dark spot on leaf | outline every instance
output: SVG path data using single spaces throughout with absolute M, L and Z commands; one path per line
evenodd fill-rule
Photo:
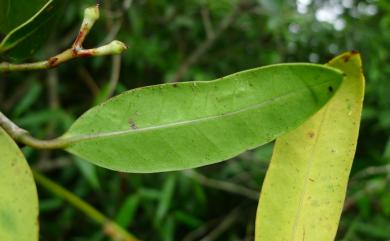
M 353 50 L 349 52 L 349 54 L 344 56 L 343 58 L 344 62 L 348 62 L 352 56 L 353 57 L 355 55 L 356 55 L 360 53 L 354 50 Z
M 175 88 L 179 87 L 178 86 L 178 85 L 179 84 L 175 83 L 171 85 Z
M 350 51 L 351 56 L 352 55 L 356 55 L 360 53 L 359 52 L 355 50 L 354 50 Z
M 132 118 L 129 118 L 128 122 L 131 128 L 133 129 L 137 129 L 138 128 L 136 124 Z
M 310 178 L 309 177 L 309 181 L 314 182 L 314 179 Z
M 343 60 L 345 63 L 349 61 L 352 56 L 353 55 L 345 55 L 343 58 Z
M 315 134 L 313 131 L 312 131 L 308 132 L 309 139 L 310 138 L 314 138 Z
M 331 86 L 328 87 L 329 92 L 333 93 L 331 92 L 333 92 L 333 87 Z

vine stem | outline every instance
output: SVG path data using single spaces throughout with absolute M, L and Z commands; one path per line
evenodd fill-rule
M 121 227 L 118 224 L 111 220 L 92 206 L 63 187 L 52 181 L 37 171 L 33 169 L 33 175 L 37 183 L 55 195 L 63 199 L 73 206 L 78 209 L 89 217 L 97 223 L 101 225 L 104 233 L 111 238 L 116 241 L 139 241 L 138 239 Z
M 99 9 L 99 3 L 98 5 L 85 9 L 84 14 L 84 18 L 81 27 L 77 36 L 72 46 L 68 49 L 46 60 L 37 62 L 29 63 L 16 64 L 5 62 L 0 63 L 0 72 L 22 71 L 35 70 L 48 69 L 56 67 L 61 64 L 68 61 L 76 58 L 85 57 L 90 57 L 110 55 L 115 55 L 120 54 L 127 49 L 127 46 L 123 43 L 117 40 L 113 40 L 113 41 L 105 45 L 96 48 L 86 49 L 83 48 L 82 45 L 86 37 L 99 17 L 100 16 Z

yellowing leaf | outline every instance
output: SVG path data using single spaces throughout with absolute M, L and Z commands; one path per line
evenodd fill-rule
M 263 185 L 257 213 L 255 241 L 329 241 L 334 240 L 343 206 L 348 179 L 356 147 L 364 92 L 364 83 L 360 55 L 355 52 L 347 52 L 330 61 L 327 65 L 341 70 L 346 74 L 339 89 L 334 96 L 325 106 L 322 110 L 313 116 L 300 127 L 277 139 L 272 159 Z
M 38 200 L 36 188 L 31 171 L 23 155 L 11 138 L 6 133 L 3 129 L 0 128 L 0 241 L 38 241 Z

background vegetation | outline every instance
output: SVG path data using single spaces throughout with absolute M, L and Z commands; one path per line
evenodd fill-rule
M 111 96 L 132 88 L 173 81 L 208 80 L 253 67 L 283 62 L 305 62 L 324 63 L 339 53 L 348 50 L 356 50 L 362 53 L 367 84 L 366 97 L 358 147 L 337 240 L 349 241 L 370 240 L 390 240 L 390 67 L 390 2 L 386 0 L 218 0 L 187 0 L 183 1 L 151 0 L 103 0 L 102 5 L 102 18 L 93 29 L 85 46 L 96 46 L 116 38 L 128 44 L 130 49 L 121 56 L 76 60 L 50 71 L 4 74 L 0 75 L 0 109 L 13 120 L 39 138 L 49 138 L 61 135 L 76 117 L 92 106 Z M 194 170 L 156 174 L 127 174 L 110 171 L 91 165 L 61 151 L 36 151 L 26 147 L 24 151 L 30 164 L 89 202 L 143 240 L 252 240 L 258 193 L 273 149 L 271 144 L 245 153 L 226 162 Z M 39 187 L 40 203 L 41 240 L 101 241 L 106 239 L 99 227 L 81 213 Z M 68 1 L 55 31 L 45 46 L 29 60 L 43 59 L 70 46 L 79 28 L 84 7 L 95 4 L 93 0 Z

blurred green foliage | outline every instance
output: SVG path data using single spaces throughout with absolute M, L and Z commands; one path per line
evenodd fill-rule
M 390 2 L 386 0 L 222 0 L 218 1 L 206 0 L 169 1 L 165 0 L 103 0 L 102 5 L 102 17 L 87 38 L 86 47 L 95 46 L 116 38 L 128 44 L 130 48 L 122 57 L 119 81 L 116 85 L 115 73 L 118 69 L 113 57 L 75 60 L 54 70 L 25 73 L 2 74 L 0 84 L 0 109 L 14 121 L 37 137 L 48 138 L 61 135 L 75 118 L 108 95 L 112 86 L 115 94 L 132 88 L 176 80 L 208 80 L 253 67 L 283 62 L 313 62 L 324 63 L 339 53 L 353 49 L 362 53 L 367 84 L 364 112 L 357 153 L 353 167 L 348 195 L 337 238 L 344 241 L 384 241 L 390 239 L 390 70 Z M 256 192 L 261 185 L 272 150 L 272 144 L 247 152 L 229 161 L 195 170 L 196 173 L 187 171 L 156 174 L 126 174 L 109 171 L 81 161 L 61 151 L 35 151 L 27 147 L 23 149 L 30 164 L 92 204 L 143 240 L 252 240 L 257 203 Z M 101 241 L 106 239 L 101 229 L 75 209 L 40 188 L 41 240 Z M 70 46 L 79 28 L 84 8 L 96 2 L 91 0 L 68 1 L 60 22 L 53 36 L 39 53 L 30 60 L 43 59 Z M 177 71 L 184 68 L 184 72 L 178 75 Z

